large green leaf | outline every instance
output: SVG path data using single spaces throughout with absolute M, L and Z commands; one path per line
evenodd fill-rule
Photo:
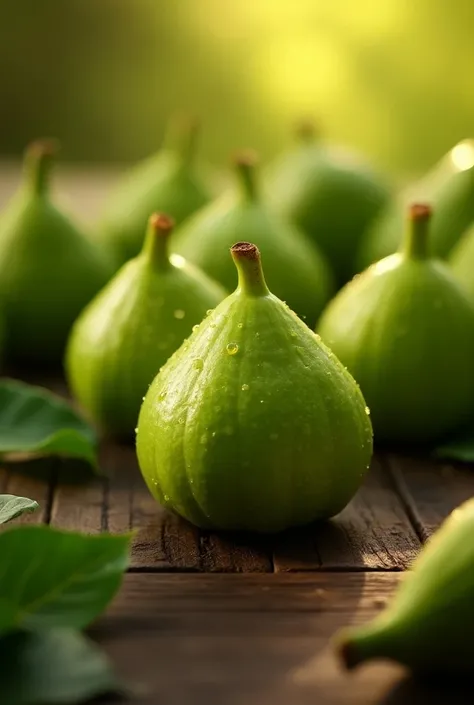
M 71 630 L 50 630 L 46 632 L 14 632 L 0 639 L 0 702 L 4 705 L 48 705 L 74 703 L 81 703 L 93 697 L 119 690 L 117 680 L 108 659 L 98 646 L 79 633 Z
M 93 536 L 56 530 L 48 526 L 18 526 L 0 534 L 0 632 L 20 628 L 42 629 L 58 627 L 84 628 L 101 613 L 119 588 L 123 573 L 129 565 L 131 535 L 101 535 Z
M 0 524 L 5 523 L 19 516 L 24 513 L 29 513 L 35 511 L 39 506 L 37 502 L 27 498 L 11 495 L 0 495 Z
M 97 458 L 96 453 L 97 439 L 94 431 L 70 406 L 65 400 L 42 388 L 11 379 L 0 379 L 0 456 L 11 454 L 57 455 L 82 459 L 97 468 Z

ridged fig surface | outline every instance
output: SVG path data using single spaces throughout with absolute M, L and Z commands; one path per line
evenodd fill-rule
M 308 128 L 301 131 L 300 138 L 294 147 L 285 152 L 269 167 L 267 177 L 267 189 L 270 200 L 275 209 L 292 222 L 314 242 L 327 258 L 335 272 L 338 285 L 342 285 L 349 280 L 356 271 L 356 259 L 366 230 L 388 202 L 391 194 L 388 182 L 357 155 L 341 148 L 327 146 Z
M 190 123 L 186 125 L 171 125 L 169 135 L 162 149 L 134 166 L 122 179 L 111 196 L 103 217 L 100 230 L 102 239 L 114 255 L 118 264 L 122 264 L 139 253 L 142 244 L 143 234 L 150 214 L 159 211 L 169 214 L 178 225 L 211 199 L 211 190 L 195 158 L 196 124 Z
M 472 675 L 474 671 L 470 636 L 474 627 L 474 543 L 472 539 L 474 531 L 474 500 L 470 499 L 455 510 L 431 539 L 413 565 L 390 604 L 373 622 L 341 633 L 337 638 L 337 648 L 347 668 L 354 668 L 363 662 L 375 659 L 390 659 L 398 662 L 417 672 L 428 674 Z
M 333 275 L 325 259 L 297 229 L 280 216 L 273 212 L 259 192 L 252 155 L 243 155 L 236 161 L 238 188 L 225 194 L 191 218 L 177 233 L 175 244 L 176 251 L 200 267 L 229 290 L 233 290 L 237 283 L 236 272 L 227 250 L 237 241 L 249 240 L 255 243 L 261 251 L 265 261 L 266 277 L 270 288 L 313 328 L 315 323 L 333 290 Z
M 232 248 L 239 273 L 239 287 L 212 312 L 162 369 L 149 389 L 140 412 L 137 437 L 137 450 L 140 467 L 151 493 L 164 506 L 201 527 L 272 532 L 332 516 L 342 510 L 358 489 L 369 465 L 372 451 L 372 430 L 364 399 L 352 377 L 319 339 L 295 314 L 267 289 L 261 271 L 258 250 L 247 243 L 239 243 Z
M 420 181 L 407 187 L 384 210 L 368 230 L 362 242 L 358 260 L 359 270 L 393 253 L 400 247 L 406 210 L 411 202 L 427 202 L 433 207 L 433 215 L 430 242 L 431 253 L 444 259 L 448 257 L 454 247 L 474 220 L 474 140 L 464 140 L 458 144 Z
M 72 220 L 55 206 L 49 195 L 49 178 L 56 146 L 49 142 L 38 142 L 30 146 L 25 157 L 25 180 L 0 218 L 0 305 L 5 317 L 6 355 L 12 363 L 56 365 L 61 362 L 68 334 L 74 321 L 82 309 L 111 276 L 111 265 L 103 252 L 79 230 Z
M 103 430 L 118 437 L 133 438 L 141 402 L 150 384 L 160 368 L 191 332 L 193 326 L 201 322 L 208 310 L 215 307 L 227 294 L 219 285 L 177 255 L 168 256 L 167 241 L 172 227 L 170 219 L 156 215 L 151 218 L 142 253 L 124 266 L 83 312 L 75 324 L 68 345 L 66 364 L 68 380 L 74 395 L 88 414 Z
M 436 442 L 468 423 L 474 405 L 474 308 L 446 265 L 440 261 L 429 257 L 428 226 L 430 211 L 427 206 L 412 206 L 403 250 L 376 263 L 341 290 L 322 316 L 318 329 L 324 341 L 348 368 L 360 385 L 371 411 L 375 440 L 419 444 Z

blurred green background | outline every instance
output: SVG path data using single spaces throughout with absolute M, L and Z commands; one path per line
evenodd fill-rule
M 160 143 L 167 115 L 180 110 L 199 114 L 203 123 L 203 152 L 213 161 L 223 161 L 235 147 L 254 146 L 267 158 L 283 146 L 292 122 L 302 116 L 314 115 L 330 139 L 352 144 L 370 156 L 377 164 L 402 175 L 426 169 L 458 140 L 474 133 L 474 94 L 471 71 L 474 60 L 474 0 L 281 0 L 0 0 L 0 153 L 4 156 L 19 155 L 28 139 L 51 134 L 61 139 L 65 159 L 84 161 L 129 161 L 143 156 Z

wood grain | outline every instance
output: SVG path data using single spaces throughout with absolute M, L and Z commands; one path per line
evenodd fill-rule
M 385 461 L 392 475 L 398 491 L 421 540 L 425 541 L 438 527 L 454 508 L 474 495 L 474 473 L 472 467 L 464 465 L 452 465 L 442 462 L 437 462 L 427 458 L 389 455 Z
M 93 630 L 93 636 L 103 644 L 124 676 L 139 685 L 142 697 L 131 700 L 131 705 L 158 703 L 181 705 L 321 705 L 426 705 L 436 702 L 452 705 L 473 701 L 470 688 L 458 693 L 452 688 L 451 697 L 440 701 L 432 700 L 433 690 L 409 682 L 400 667 L 387 664 L 370 665 L 350 676 L 342 671 L 330 642 L 337 630 L 352 623 L 365 622 L 382 609 L 384 601 L 391 597 L 399 581 L 399 573 L 355 573 L 344 575 L 329 572 L 308 574 L 250 575 L 128 574 L 122 591 L 108 613 Z
M 340 515 L 330 522 L 288 533 L 275 548 L 274 563 L 277 571 L 325 570 L 403 570 L 410 565 L 420 548 L 420 542 L 388 473 L 381 466 L 378 460 L 374 459 L 366 481 L 356 497 Z

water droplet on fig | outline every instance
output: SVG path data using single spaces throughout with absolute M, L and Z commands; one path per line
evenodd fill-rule
M 226 350 L 229 355 L 236 355 L 239 349 L 239 345 L 235 342 L 231 342 L 226 345 Z
M 216 431 L 212 432 L 211 436 L 212 434 L 212 437 L 214 437 L 216 436 L 216 432 L 214 432 Z
M 170 498 L 169 496 L 165 494 L 164 497 L 164 501 L 167 502 L 171 499 Z
M 192 329 L 194 331 L 195 331 L 199 328 L 199 324 L 195 324 Z
M 162 391 L 159 395 L 158 399 L 159 401 L 163 401 L 166 397 L 167 396 L 167 392 L 166 391 Z
M 174 317 L 177 319 L 183 319 L 185 316 L 185 311 L 181 309 L 178 309 L 174 311 Z
M 365 406 L 365 413 L 368 415 L 370 415 L 370 410 L 368 406 Z
M 214 309 L 208 309 L 206 312 L 206 316 L 208 316 L 212 313 Z
M 138 428 L 137 426 L 135 429 L 135 434 L 137 434 L 139 429 Z
M 202 370 L 204 365 L 204 363 L 202 359 L 200 358 L 195 358 L 193 361 L 193 367 L 198 370 Z
M 249 389 L 249 385 L 247 384 L 243 384 L 241 388 L 243 392 L 244 391 L 247 391 Z
M 240 330 L 241 329 L 243 328 L 243 323 L 239 322 L 237 326 Z
M 184 417 L 180 417 L 178 420 L 179 425 L 180 424 L 184 424 L 184 420 L 185 421 Z

